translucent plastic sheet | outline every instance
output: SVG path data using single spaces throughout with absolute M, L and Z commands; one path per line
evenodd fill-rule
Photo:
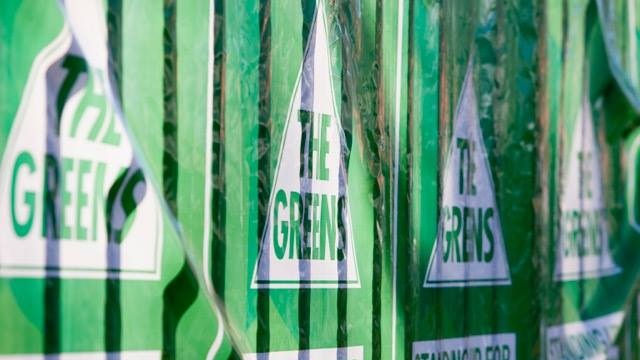
M 637 57 L 634 1 L 503 1 L 369 0 L 235 1 L 70 0 L 58 2 L 0 1 L 0 341 L 0 359 L 62 358 L 75 359 L 235 358 L 258 359 L 629 359 L 638 357 L 638 259 L 640 220 L 636 190 L 638 167 Z
M 537 124 L 536 95 L 538 36 L 536 26 L 537 2 L 521 1 L 517 5 L 499 1 L 455 2 L 421 8 L 432 22 L 440 12 L 439 22 L 429 26 L 439 30 L 439 34 L 415 29 L 414 36 L 416 66 L 410 78 L 413 83 L 411 122 L 412 190 L 410 204 L 413 214 L 410 277 L 411 296 L 407 300 L 414 311 L 406 313 L 407 337 L 412 339 L 412 358 L 452 357 L 466 352 L 470 358 L 539 358 L 539 325 L 540 303 L 536 267 L 536 214 L 534 206 L 537 187 Z
M 4 332 L 1 352 L 11 358 L 28 358 L 35 353 L 58 354 L 63 358 L 140 358 L 198 358 L 231 351 L 212 293 L 206 285 L 202 262 L 195 254 L 201 254 L 187 238 L 200 229 L 185 227 L 177 213 L 175 194 L 176 184 L 175 154 L 169 144 L 175 141 L 175 132 L 151 113 L 158 101 L 162 104 L 163 88 L 154 88 L 153 81 L 133 87 L 136 94 L 154 100 L 137 102 L 136 106 L 145 108 L 141 116 L 127 110 L 131 102 L 119 100 L 120 92 L 128 94 L 127 81 L 112 60 L 124 62 L 122 58 L 110 57 L 106 11 L 101 2 L 70 1 L 64 2 L 6 4 L 3 39 L 6 48 L 3 102 L 16 105 L 4 108 L 11 114 L 4 119 L 2 174 L 2 239 L 2 324 Z M 175 120 L 175 114 L 165 110 L 165 124 Z M 127 63 L 131 68 L 140 71 L 148 64 Z M 163 67 L 159 66 L 150 76 L 161 79 Z M 190 211 L 203 214 L 194 202 Z
M 546 263 L 547 279 L 553 279 L 545 284 L 546 304 L 542 322 L 546 327 L 545 351 L 548 357 L 565 356 L 569 358 L 605 356 L 612 358 L 633 358 L 628 346 L 621 346 L 621 339 L 630 338 L 623 333 L 630 327 L 623 325 L 625 304 L 632 304 L 632 291 L 637 282 L 638 233 L 631 215 L 637 201 L 635 197 L 637 149 L 632 145 L 636 139 L 637 114 L 634 110 L 636 100 L 618 64 L 622 44 L 629 44 L 625 34 L 617 33 L 622 23 L 612 23 L 609 11 L 614 2 L 571 1 L 560 4 L 547 4 L 546 70 L 544 114 L 550 117 L 542 139 L 549 139 L 541 158 L 546 178 L 549 182 L 542 192 L 546 203 L 541 204 L 547 222 L 543 228 L 548 240 L 545 245 L 551 248 Z M 635 2 L 617 2 L 617 11 L 634 11 Z M 633 54 L 633 62 L 637 63 L 637 56 Z

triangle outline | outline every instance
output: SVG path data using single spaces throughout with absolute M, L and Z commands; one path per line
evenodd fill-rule
M 46 143 L 46 129 L 42 134 L 39 130 L 34 133 L 32 128 L 47 120 L 28 118 L 30 108 L 38 90 L 40 80 L 47 84 L 47 69 L 68 54 L 72 53 L 86 60 L 83 53 L 75 53 L 76 40 L 69 24 L 64 21 L 56 36 L 43 46 L 33 58 L 7 138 L 4 148 L 0 156 L 0 192 L 6 191 L 11 177 L 9 169 L 23 142 L 24 133 L 30 133 L 30 136 L 36 136 L 37 141 L 32 140 L 27 143 L 27 148 L 37 142 Z M 164 247 L 163 219 L 158 206 L 158 196 L 152 188 L 147 187 L 147 191 L 150 195 L 145 203 L 152 215 L 154 235 L 149 237 L 154 240 L 152 269 L 135 267 L 124 263 L 129 257 L 123 260 L 115 269 L 105 264 L 93 266 L 81 265 L 62 260 L 46 269 L 46 264 L 37 264 L 39 253 L 22 264 L 16 263 L 6 264 L 0 256 L 0 278 L 5 277 L 43 278 L 53 275 L 65 279 L 94 279 L 117 278 L 125 280 L 144 280 L 155 281 L 160 278 L 162 271 L 162 251 Z M 42 238 L 39 228 L 44 220 L 36 215 L 32 227 L 36 229 L 30 232 L 29 239 L 41 238 L 44 245 L 34 247 L 41 251 L 49 240 Z M 107 97 L 104 93 L 107 117 L 115 117 L 110 121 L 116 122 L 114 111 Z M 123 142 L 133 151 L 129 134 L 123 131 L 120 135 Z M 61 149 L 72 148 L 72 145 L 65 143 L 68 139 L 59 134 Z M 64 254 L 73 250 L 61 245 L 59 250 L 61 258 L 67 259 Z M 0 252 L 5 246 L 10 247 L 11 238 L 4 238 L 0 243 Z M 36 166 L 43 165 L 39 162 L 45 157 L 45 152 L 36 154 Z M 33 172 L 36 177 L 43 176 L 41 168 Z M 93 71 L 88 63 L 87 77 Z M 41 200 L 37 200 L 37 206 L 42 206 Z M 81 89 L 78 93 L 82 96 L 85 89 Z M 66 108 L 63 114 L 65 120 L 67 116 Z M 69 98 L 66 105 L 69 105 L 73 100 Z M 104 136 L 104 127 L 99 133 Z M 95 160 L 89 156 L 86 160 Z
M 345 224 L 348 235 L 347 243 L 350 249 L 348 257 L 352 257 L 353 267 L 355 274 L 355 281 L 342 281 L 338 280 L 326 281 L 311 280 L 303 283 L 293 280 L 280 283 L 271 280 L 261 281 L 257 278 L 264 249 L 263 244 L 267 238 L 267 230 L 270 229 L 269 223 L 271 216 L 267 214 L 260 239 L 260 246 L 256 258 L 250 285 L 250 289 L 296 289 L 307 288 L 322 289 L 345 288 L 360 288 L 361 284 L 358 267 L 357 252 L 355 248 L 348 187 L 348 182 L 345 181 L 345 207 L 347 214 Z M 287 117 L 280 142 L 279 149 L 279 154 L 269 198 L 269 212 L 274 204 L 275 191 L 284 153 L 284 148 L 291 121 L 291 114 L 296 111 L 295 107 L 298 93 L 300 92 L 300 106 L 298 110 L 302 109 L 302 94 L 300 89 L 304 73 L 305 62 L 310 53 L 312 42 L 308 41 L 302 59 L 287 111 Z M 316 32 L 318 18 L 322 18 L 327 42 L 327 59 L 331 60 L 330 50 L 328 38 L 328 29 L 323 0 L 317 0 L 315 13 L 311 25 L 312 31 L 310 36 Z M 328 66 L 329 80 L 332 101 L 332 117 L 336 122 L 339 132 L 339 136 L 343 138 L 342 123 L 341 118 L 338 114 L 333 79 L 333 69 L 329 60 Z M 338 172 L 343 173 L 346 180 L 349 177 L 341 157 Z M 348 269 L 347 258 L 345 262 Z
M 487 151 L 484 142 L 484 137 L 479 122 L 479 115 L 471 119 L 478 129 L 477 134 L 479 145 L 480 156 L 482 159 L 483 167 L 486 171 L 491 191 L 491 202 L 494 204 L 496 221 L 500 233 L 501 241 L 497 242 L 497 251 L 501 252 L 502 264 L 497 264 L 505 269 L 506 277 L 494 278 L 467 278 L 456 280 L 430 280 L 431 274 L 437 267 L 436 262 L 436 254 L 440 253 L 443 225 L 443 216 L 441 211 L 438 220 L 438 227 L 435 241 L 434 241 L 427 269 L 423 283 L 423 288 L 463 287 L 501 285 L 511 285 L 511 276 L 504 236 L 502 229 L 500 213 L 495 195 L 495 188 Z M 471 55 L 462 85 L 461 95 L 456 106 L 453 128 L 451 138 L 453 138 L 462 108 L 464 98 L 466 91 L 470 91 L 475 103 L 475 109 L 477 112 L 477 98 L 473 84 L 473 66 L 474 62 L 473 55 Z M 443 191 L 445 189 L 447 174 L 451 161 L 453 150 L 453 142 L 451 141 L 448 147 L 443 176 L 444 181 L 442 187 Z M 439 208 L 442 209 L 442 203 Z M 461 266 L 470 266 L 465 264 Z
M 602 172 L 600 165 L 600 147 L 596 138 L 591 105 L 587 92 L 582 97 L 582 98 L 574 127 L 571 134 L 571 142 L 568 154 L 569 158 L 566 178 L 562 179 L 563 183 L 561 189 L 562 193 L 560 197 L 560 216 L 565 212 L 562 209 L 564 201 L 569 201 L 564 197 L 566 193 L 565 188 L 571 176 L 569 173 L 573 168 L 577 156 L 576 152 L 591 146 L 593 154 L 590 164 L 597 168 L 600 176 L 598 179 L 592 178 L 592 182 L 598 190 L 601 204 L 597 205 L 602 209 L 606 209 L 603 198 L 604 194 L 604 188 Z M 563 269 L 563 263 L 561 254 L 562 236 L 562 230 L 555 241 L 555 261 L 553 275 L 554 281 L 559 282 L 599 278 L 616 275 L 622 271 L 613 259 L 609 242 L 611 238 L 607 230 L 606 246 L 603 250 L 598 262 L 597 267 L 586 270 L 580 269 Z M 580 265 L 583 265 L 584 257 L 580 257 Z M 585 210 L 592 206 L 584 206 L 580 209 Z M 578 171 L 581 170 L 578 164 Z M 571 211 L 568 207 L 566 211 Z M 576 189 L 571 188 L 572 192 Z M 578 133 L 580 130 L 582 134 Z

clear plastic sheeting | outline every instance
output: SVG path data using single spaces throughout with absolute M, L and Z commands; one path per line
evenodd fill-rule
M 128 64 L 134 69 L 142 64 L 127 61 L 129 48 L 120 48 L 123 58 L 112 57 L 105 7 L 98 1 L 65 1 L 58 3 L 38 4 L 31 2 L 5 4 L 7 11 L 3 10 L 3 54 L 11 54 L 3 59 L 3 102 L 16 105 L 4 108 L 1 181 L 2 196 L 0 257 L 2 324 L 5 335 L 0 352 L 10 358 L 27 358 L 39 354 L 55 354 L 61 358 L 200 358 L 231 351 L 231 345 L 224 333 L 222 319 L 212 293 L 207 289 L 202 264 L 192 243 L 187 240 L 171 194 L 175 190 L 176 169 L 155 170 L 172 161 L 168 143 L 175 141 L 175 132 L 163 131 L 162 117 L 153 116 L 154 105 L 162 102 L 162 88 L 154 89 L 155 82 L 139 83 L 132 89 L 148 102 L 138 100 L 136 106 L 149 111 L 134 115 L 128 112 L 129 101 L 119 99 L 131 90 L 121 68 Z M 130 124 L 147 128 L 144 137 Z M 162 80 L 162 67 L 150 75 Z M 165 148 L 158 145 L 164 134 Z M 193 203 L 192 211 L 202 213 Z M 161 46 L 156 54 L 162 60 Z M 160 97 L 153 100 L 154 90 Z
M 233 1 L 71 0 L 44 3 L 26 0 L 0 2 L 0 334 L 0 359 L 413 359 L 630 359 L 638 357 L 638 293 L 640 214 L 636 185 L 640 173 L 638 115 L 637 1 L 579 0 L 384 1 L 372 0 Z
M 629 93 L 628 78 L 622 76 L 620 59 L 627 34 L 615 33 L 622 26 L 621 22 L 611 22 L 611 6 L 605 2 L 573 1 L 562 4 L 547 4 L 548 26 L 546 57 L 545 101 L 542 107 L 544 116 L 549 117 L 542 139 L 549 139 L 541 154 L 544 178 L 549 180 L 543 192 L 544 203 L 540 205 L 546 220 L 544 249 L 550 249 L 544 262 L 549 280 L 544 286 L 545 304 L 543 315 L 544 347 L 547 358 L 633 358 L 628 347 L 621 342 L 625 336 L 625 309 L 632 301 L 632 292 L 637 283 L 638 269 L 635 255 L 638 250 L 638 235 L 628 214 L 637 202 L 633 194 L 636 170 L 630 161 L 638 155 L 629 143 L 634 141 L 637 117 L 634 91 Z M 616 12 L 635 11 L 633 2 L 618 3 Z M 632 70 L 627 53 L 625 71 Z

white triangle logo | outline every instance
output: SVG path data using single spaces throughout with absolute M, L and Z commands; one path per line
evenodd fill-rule
M 287 116 L 277 169 L 269 203 L 267 218 L 252 282 L 252 288 L 319 288 L 360 287 L 347 191 L 347 180 L 346 165 L 342 158 L 345 142 L 334 93 L 332 68 L 327 32 L 326 15 L 321 1 L 317 1 L 317 8 L 302 67 L 299 73 Z
M 603 196 L 602 174 L 600 164 L 600 156 L 593 127 L 592 113 L 589 100 L 585 94 L 574 126 L 571 142 L 567 171 L 563 176 L 563 183 L 560 208 L 561 212 L 560 227 L 560 234 L 556 246 L 555 279 L 559 281 L 608 276 L 619 272 L 620 270 L 611 258 L 609 247 L 609 235 Z
M 499 213 L 496 204 L 494 186 L 480 125 L 476 96 L 474 92 L 472 62 L 468 67 L 455 116 L 453 132 L 445 166 L 441 210 L 437 237 L 432 252 L 423 287 L 440 287 L 502 285 L 510 284 L 510 274 L 504 244 Z
M 106 65 L 98 68 L 96 64 L 106 64 L 106 48 L 93 53 L 93 58 L 86 57 L 80 49 L 78 40 L 66 23 L 60 34 L 38 54 L 33 63 L 0 165 L 0 276 L 41 277 L 52 275 L 71 278 L 111 278 L 159 280 L 163 233 L 162 214 L 157 195 L 145 180 L 135 160 L 132 146 L 119 116 L 106 95 L 107 74 Z M 73 16 L 68 17 L 69 23 L 97 24 L 101 22 L 86 22 L 88 14 L 104 14 L 103 10 L 85 11 L 100 2 L 79 2 Z M 82 33 L 94 47 L 106 46 L 105 33 L 91 29 Z

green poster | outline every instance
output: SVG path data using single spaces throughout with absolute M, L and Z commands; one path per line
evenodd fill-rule
M 539 333 L 532 331 L 538 324 L 539 305 L 536 301 L 537 279 L 535 244 L 536 149 L 537 117 L 536 91 L 538 38 L 535 13 L 540 10 L 536 2 L 520 1 L 510 5 L 499 1 L 455 2 L 419 2 L 414 5 L 413 65 L 410 75 L 413 94 L 411 108 L 412 153 L 411 241 L 407 251 L 411 258 L 408 282 L 412 288 L 405 322 L 412 324 L 408 328 L 412 359 L 462 358 L 493 359 L 534 358 L 538 356 Z
M 621 44 L 632 46 L 633 39 L 627 37 L 628 33 L 614 32 L 610 24 L 614 2 L 565 1 L 563 7 L 549 4 L 547 11 L 560 14 L 549 18 L 547 25 L 547 58 L 544 66 L 548 69 L 546 95 L 552 105 L 548 108 L 549 124 L 545 139 L 549 139 L 550 146 L 544 156 L 542 176 L 549 178 L 549 185 L 545 192 L 549 210 L 543 210 L 541 220 L 544 224 L 544 249 L 546 287 L 542 322 L 545 340 L 544 353 L 547 358 L 628 358 L 632 344 L 628 342 L 627 328 L 630 321 L 632 294 L 637 280 L 638 268 L 631 256 L 638 248 L 638 234 L 629 215 L 636 204 L 631 197 L 636 170 L 628 161 L 636 156 L 632 145 L 637 116 L 634 110 L 634 95 L 630 92 L 617 64 Z M 633 11 L 634 1 L 616 3 L 616 11 Z M 626 75 L 632 75 L 632 68 L 627 66 Z
M 212 273 L 214 288 L 224 304 L 231 333 L 238 334 L 238 348 L 248 358 L 390 358 L 403 352 L 399 318 L 400 300 L 394 296 L 393 255 L 391 207 L 393 147 L 386 147 L 385 142 L 399 138 L 394 129 L 406 112 L 402 108 L 406 94 L 396 94 L 407 82 L 401 78 L 406 65 L 395 66 L 397 56 L 407 50 L 396 46 L 397 37 L 406 43 L 406 27 L 399 26 L 409 7 L 388 5 L 377 9 L 374 0 L 351 3 L 313 1 L 292 3 L 256 2 L 225 2 L 217 11 L 216 39 L 222 42 L 216 49 L 216 87 L 221 86 L 214 99 L 221 144 L 215 157 L 222 160 L 214 171 L 224 180 L 213 188 L 220 196 L 217 203 L 224 216 L 215 219 L 213 226 L 219 235 L 213 242 Z M 375 63 L 379 57 L 386 59 L 384 68 Z
M 0 357 L 29 359 L 40 354 L 53 354 L 68 359 L 115 358 L 202 358 L 228 354 L 231 348 L 222 328 L 222 323 L 199 272 L 174 215 L 168 211 L 166 195 L 159 187 L 160 158 L 144 156 L 163 153 L 162 140 L 163 109 L 160 103 L 163 91 L 161 81 L 143 81 L 145 75 L 162 80 L 162 38 L 149 35 L 163 27 L 163 9 L 150 2 L 131 4 L 119 9 L 109 7 L 109 15 L 123 16 L 107 26 L 108 11 L 101 2 L 68 2 L 44 5 L 29 2 L 3 4 L 2 38 L 3 70 L 0 80 L 3 95 L 2 122 L 6 127 L 2 134 L 2 154 L 0 188 L 3 193 L 0 257 L 0 304 L 3 316 L 0 325 L 6 334 L 0 342 Z M 107 50 L 117 40 L 122 41 L 120 55 L 109 54 Z M 141 40 L 142 34 L 123 36 L 131 28 L 144 29 L 147 36 Z M 145 60 L 130 52 L 143 45 Z M 120 91 L 126 98 L 121 108 L 118 98 Z M 147 21 L 138 21 L 141 13 L 148 14 Z M 120 32 L 121 38 L 110 37 Z

